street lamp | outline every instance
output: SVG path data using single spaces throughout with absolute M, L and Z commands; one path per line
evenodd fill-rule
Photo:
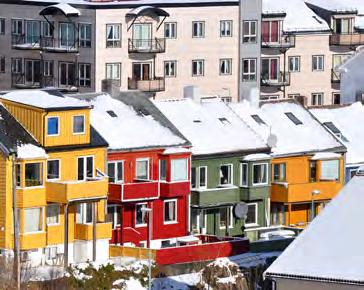
M 148 213 L 148 245 L 149 249 L 148 256 L 148 289 L 151 290 L 151 269 L 152 251 L 151 247 L 152 233 L 152 208 L 149 208 L 145 207 L 140 210 L 143 212 Z
M 314 219 L 315 215 L 314 198 L 315 195 L 319 195 L 320 193 L 320 191 L 318 190 L 313 190 L 311 194 L 312 194 L 311 211 L 311 223 L 313 219 Z

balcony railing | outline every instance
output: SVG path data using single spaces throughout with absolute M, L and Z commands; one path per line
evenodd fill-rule
M 332 69 L 331 72 L 331 82 L 334 83 L 340 83 L 341 79 L 341 73 L 338 71 L 334 69 Z
M 37 80 L 27 81 L 24 73 L 12 73 L 12 87 L 15 88 L 22 89 L 22 88 L 26 89 L 30 89 L 41 88 L 50 87 L 54 86 L 54 77 L 52 76 L 41 76 L 39 80 Z
M 183 181 L 181 182 L 161 182 L 160 185 L 160 197 L 165 198 L 169 198 L 179 196 L 185 196 L 189 194 L 190 192 L 190 186 L 191 186 L 189 181 Z
M 131 90 L 139 90 L 145 92 L 155 92 L 164 91 L 165 89 L 165 78 L 163 77 L 155 77 L 154 79 L 140 80 L 133 78 L 128 78 L 128 89 Z
M 79 51 L 78 44 L 77 40 L 71 41 L 66 41 L 59 39 L 51 37 L 42 37 L 40 41 L 42 50 L 49 52 L 60 53 L 74 53 Z
M 137 182 L 122 184 L 109 184 L 109 199 L 115 201 L 122 201 L 141 200 L 155 198 L 159 197 L 159 181 L 135 181 Z
M 12 47 L 15 49 L 19 49 L 28 50 L 26 49 L 33 50 L 37 50 L 41 49 L 40 42 L 40 37 L 33 36 L 17 35 L 12 35 Z
M 277 49 L 283 48 L 281 49 L 286 48 L 286 49 L 295 47 L 295 35 L 290 34 L 288 35 L 283 35 L 279 37 L 278 37 L 276 41 L 268 40 L 272 37 L 262 35 L 262 42 L 261 46 L 264 48 L 279 48 Z
M 128 52 L 131 53 L 161 53 L 165 52 L 165 42 L 166 44 L 165 38 L 157 38 L 153 39 L 129 39 L 128 42 Z
M 364 34 L 362 33 L 352 33 L 348 34 L 336 34 L 330 35 L 330 45 L 343 46 L 354 46 L 363 45 L 364 43 Z
M 276 87 L 289 86 L 290 84 L 290 73 L 288 72 L 283 72 L 281 70 L 276 78 L 272 78 L 269 74 L 262 73 L 261 81 L 261 85 L 264 86 Z

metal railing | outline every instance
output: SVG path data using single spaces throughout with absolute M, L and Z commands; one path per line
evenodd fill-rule
M 40 37 L 33 36 L 17 35 L 12 35 L 12 47 L 16 49 L 40 49 Z
M 39 80 L 40 81 L 31 81 L 33 82 L 26 81 L 24 73 L 12 73 L 11 77 L 12 81 L 12 87 L 19 88 L 36 88 L 53 87 L 54 85 L 54 76 L 41 76 Z
M 330 40 L 329 38 L 330 44 L 330 45 L 345 46 L 350 46 L 363 45 L 364 43 L 364 34 L 360 33 L 350 33 L 348 34 L 334 34 L 330 35 Z
M 274 87 L 289 86 L 290 84 L 290 72 L 287 71 L 285 72 L 280 71 L 276 78 L 270 78 L 272 77 L 268 74 L 270 73 L 262 73 L 261 80 L 261 85 L 264 86 L 270 86 Z
M 157 38 L 153 39 L 129 39 L 128 42 L 128 52 L 131 53 L 161 53 L 165 52 L 165 42 L 166 44 L 165 38 Z
M 268 35 L 262 35 L 262 42 L 261 46 L 264 48 L 290 48 L 295 47 L 295 39 L 296 39 L 295 35 L 291 34 L 286 34 L 288 35 L 282 35 L 278 37 L 276 41 L 273 41 L 269 38 L 272 38 Z
M 77 40 L 71 41 L 64 41 L 60 39 L 51 37 L 42 37 L 40 41 L 42 50 L 48 51 L 51 52 L 78 52 L 79 49 Z
M 163 77 L 156 77 L 153 79 L 144 80 L 140 80 L 133 78 L 128 78 L 128 89 L 133 90 L 139 90 L 145 92 L 155 92 L 164 91 L 165 89 L 165 78 Z

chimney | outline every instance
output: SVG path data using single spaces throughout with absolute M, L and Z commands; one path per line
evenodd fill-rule
M 196 102 L 200 102 L 201 98 L 199 87 L 191 85 L 189 86 L 185 86 L 183 89 L 183 94 L 184 98 L 188 98 Z

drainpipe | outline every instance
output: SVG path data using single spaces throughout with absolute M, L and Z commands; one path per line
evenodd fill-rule
M 92 214 L 93 222 L 92 220 L 93 226 L 93 232 L 92 249 L 92 260 L 95 261 L 96 261 L 96 223 L 97 213 L 96 202 L 93 202 L 92 205 Z
M 67 203 L 64 208 L 64 266 L 65 268 L 68 267 L 68 210 L 69 204 Z

